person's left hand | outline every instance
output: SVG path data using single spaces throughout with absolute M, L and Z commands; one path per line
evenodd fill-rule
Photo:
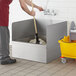
M 43 8 L 42 7 L 38 7 L 39 11 L 43 11 Z

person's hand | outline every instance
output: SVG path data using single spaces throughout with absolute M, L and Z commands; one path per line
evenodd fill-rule
M 38 6 L 39 11 L 43 11 L 44 9 L 43 8 Z
M 30 14 L 31 16 L 35 16 L 35 11 L 32 10 Z

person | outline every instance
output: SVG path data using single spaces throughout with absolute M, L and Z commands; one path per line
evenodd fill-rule
M 32 1 L 28 0 L 19 0 L 21 6 L 23 10 L 27 13 L 32 16 L 35 16 L 35 11 L 32 10 L 32 11 L 29 10 L 27 6 L 28 5 L 32 7 Z M 33 3 L 33 7 L 38 9 L 39 11 L 43 11 L 43 8 L 39 6 L 38 6 Z
M 11 0 L 0 0 L 0 64 L 4 65 L 7 64 L 11 64 L 16 63 L 16 59 L 12 59 L 9 55 L 10 54 L 9 49 L 9 31 L 8 27 L 9 19 L 9 4 L 13 1 Z M 19 0 L 21 6 L 23 10 L 27 13 L 32 16 L 35 16 L 35 11 L 32 10 L 32 11 L 29 10 L 27 6 L 27 5 L 31 6 L 31 1 L 29 0 Z M 33 4 L 35 8 L 40 9 L 38 10 L 43 11 L 43 8 L 34 4 Z

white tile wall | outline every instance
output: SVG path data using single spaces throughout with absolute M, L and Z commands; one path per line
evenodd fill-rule
M 54 9 L 56 11 L 57 15 L 55 17 L 53 16 L 46 16 L 42 13 L 44 12 L 40 12 L 36 9 L 35 8 L 36 14 L 36 19 L 38 17 L 42 17 L 42 15 L 45 19 L 46 17 L 49 18 L 57 20 L 67 20 L 68 22 L 68 28 L 69 30 L 69 26 L 71 22 L 71 21 L 75 21 L 76 23 L 76 0 L 33 0 L 34 3 L 43 7 L 44 8 L 47 6 L 47 8 L 51 9 L 50 10 Z M 32 18 L 32 17 L 26 14 L 21 8 L 19 2 L 19 0 L 13 0 L 12 4 L 10 6 L 10 24 L 9 22 L 10 26 L 12 22 L 23 20 L 27 19 Z M 48 5 L 46 5 L 47 3 Z M 11 27 L 10 28 L 11 30 Z
M 71 21 L 74 20 L 75 21 L 76 20 L 76 0 L 33 0 L 34 3 L 41 6 L 44 8 L 47 6 L 48 9 L 52 10 L 53 9 L 56 10 L 57 13 L 57 16 L 56 17 L 52 17 L 54 19 L 55 18 L 55 19 L 67 20 L 67 21 Z M 12 19 L 12 21 L 20 21 L 21 20 L 32 18 L 31 16 L 27 15 L 24 11 L 22 11 L 22 9 L 20 8 L 19 0 L 13 0 L 12 4 L 10 5 L 11 6 L 11 9 L 10 12 L 12 13 L 10 15 Z M 41 17 L 41 15 L 43 15 L 43 13 L 40 13 L 38 10 L 35 9 L 36 12 L 36 17 Z M 49 16 L 50 18 L 51 16 Z M 49 4 L 47 5 L 47 4 Z M 13 11 L 12 11 L 13 10 Z M 48 17 L 48 16 L 47 16 Z

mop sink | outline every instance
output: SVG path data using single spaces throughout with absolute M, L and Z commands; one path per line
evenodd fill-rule
M 26 20 L 17 22 L 13 22 L 12 27 L 12 55 L 13 57 L 25 59 L 34 61 L 46 63 L 51 62 L 51 61 L 56 59 L 60 57 L 60 55 L 61 55 L 59 46 L 58 41 L 59 40 L 64 37 L 64 34 L 66 37 L 67 33 L 67 21 L 61 21 L 53 20 L 55 21 L 50 21 L 50 19 L 36 19 L 36 20 L 38 31 L 39 38 L 45 41 L 45 44 L 41 44 L 31 43 L 29 42 L 30 40 L 35 38 L 35 33 L 33 19 L 28 19 L 30 20 Z

